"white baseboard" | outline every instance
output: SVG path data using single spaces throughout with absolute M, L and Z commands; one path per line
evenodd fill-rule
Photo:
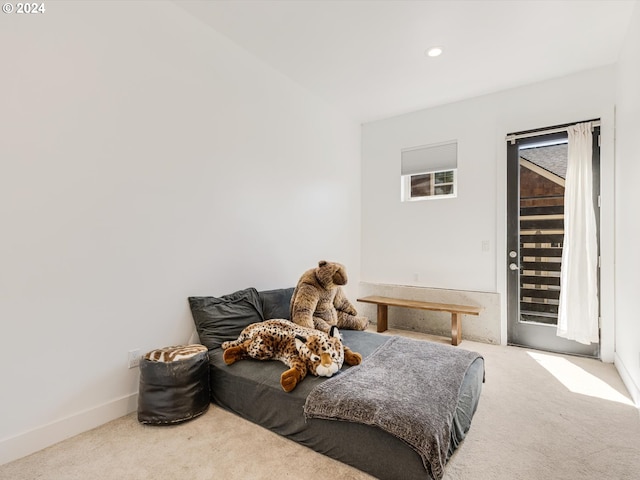
M 0 439 L 0 465 L 10 462 L 28 455 L 71 437 L 99 426 L 137 410 L 138 393 L 134 393 L 77 413 L 34 429 L 12 437 Z
M 636 407 L 640 409 L 640 389 L 634 382 L 631 376 L 620 358 L 616 352 L 614 359 L 614 364 L 624 384 L 629 392 Z

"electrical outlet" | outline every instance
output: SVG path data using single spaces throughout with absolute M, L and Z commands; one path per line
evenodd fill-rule
M 139 348 L 128 352 L 128 368 L 130 369 L 134 368 L 139 367 L 140 360 L 141 356 Z

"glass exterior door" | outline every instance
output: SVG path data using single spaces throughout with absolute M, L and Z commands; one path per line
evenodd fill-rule
M 508 296 L 508 343 L 549 351 L 597 357 L 599 353 L 599 344 L 586 345 L 559 337 L 556 333 L 560 292 L 560 277 L 564 232 L 564 186 L 567 164 L 567 132 L 557 133 L 523 138 L 508 144 L 507 190 L 508 200 L 507 276 Z M 596 207 L 599 188 L 599 162 L 598 131 L 594 136 L 594 192 Z

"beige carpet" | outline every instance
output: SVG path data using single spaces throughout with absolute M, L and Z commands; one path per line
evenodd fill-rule
M 634 480 L 640 478 L 640 417 L 613 366 L 593 360 L 547 354 L 513 347 L 503 347 L 464 341 L 460 347 L 481 352 L 486 359 L 486 381 L 478 409 L 468 436 L 447 466 L 445 480 L 578 480 Z M 0 480 L 54 479 L 58 480 L 195 479 L 268 479 L 331 478 L 353 480 L 372 479 L 369 475 L 307 449 L 212 405 L 206 415 L 176 427 L 152 427 L 140 425 L 132 414 L 21 459 L 0 467 Z M 418 338 L 441 339 L 414 334 Z

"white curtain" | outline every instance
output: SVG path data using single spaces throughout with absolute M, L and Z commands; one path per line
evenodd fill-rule
M 568 161 L 565 185 L 564 216 L 564 236 L 560 288 L 560 296 L 557 335 L 572 340 L 585 344 L 595 343 L 599 342 L 598 329 L 598 302 L 597 281 L 598 263 L 596 219 L 593 204 L 592 145 L 592 123 L 581 123 L 568 128 Z

